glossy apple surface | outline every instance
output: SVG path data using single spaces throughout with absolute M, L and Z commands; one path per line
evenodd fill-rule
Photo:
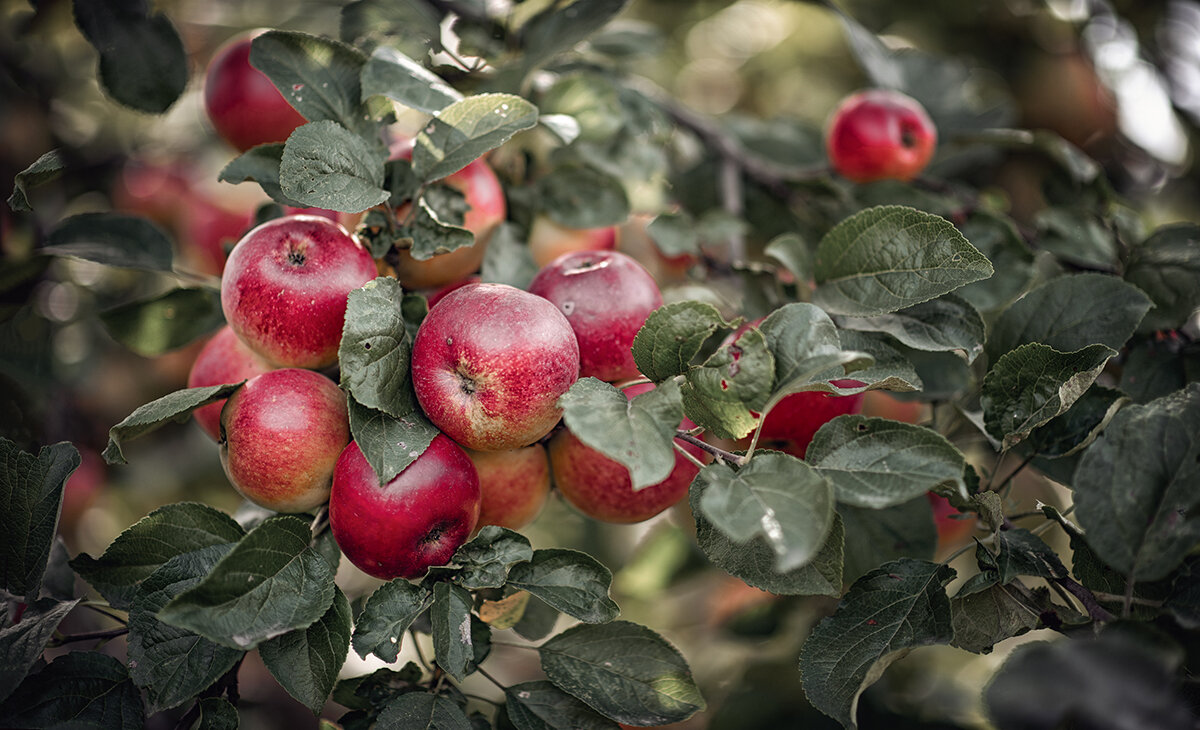
M 187 379 L 187 387 L 192 388 L 240 382 L 274 369 L 271 365 L 243 344 L 229 326 L 224 326 L 206 343 L 196 358 Z M 195 410 L 193 416 L 202 429 L 215 441 L 219 441 L 221 409 L 226 401 L 222 400 Z
M 578 340 L 580 352 L 580 377 L 590 376 L 610 382 L 635 378 L 639 376 L 631 351 L 633 340 L 649 314 L 662 305 L 662 296 L 652 276 L 630 256 L 614 251 L 582 251 L 563 255 L 539 271 L 530 284 L 529 291 L 551 301 L 567 318 Z
M 530 252 L 536 264 L 540 267 L 546 266 L 564 254 L 581 251 L 590 251 L 613 250 L 617 245 L 617 228 L 613 226 L 587 229 L 574 229 L 559 225 L 545 215 L 538 215 L 534 219 L 529 232 L 529 242 Z
M 376 277 L 375 262 L 358 241 L 337 224 L 318 216 L 287 216 L 266 222 L 247 233 L 230 253 L 222 281 L 221 300 L 226 320 L 247 346 L 274 364 L 291 367 L 322 368 L 335 362 L 342 333 L 348 294 Z
M 562 416 L 556 402 L 579 376 L 579 347 L 569 322 L 551 302 L 532 294 L 503 284 L 470 284 L 447 294 L 427 315 L 416 334 L 411 354 L 411 376 L 417 398 L 432 423 L 464 447 L 482 451 L 506 450 L 532 444 L 550 431 Z
M 207 114 L 218 134 L 238 150 L 244 151 L 261 144 L 286 141 L 291 132 L 307 120 L 292 107 L 267 76 L 250 64 L 251 43 L 257 32 L 251 32 L 234 37 L 217 51 L 206 70 L 204 89 L 204 97 Z
M 280 512 L 301 512 L 313 509 L 327 501 L 336 462 L 350 438 L 345 395 L 334 382 L 316 372 L 293 367 L 268 372 L 250 379 L 227 400 L 221 415 L 220 456 L 227 475 L 240 494 L 258 505 Z
M 463 450 L 444 435 L 439 434 L 419 457 L 386 485 L 380 486 L 378 477 L 355 442 L 348 444 L 338 460 L 329 505 L 330 525 L 339 548 L 355 566 L 372 576 L 383 579 L 421 577 L 429 566 L 444 565 L 472 533 L 480 513 L 480 485 L 474 466 Z
M 481 493 L 481 509 L 477 526 L 495 525 L 518 530 L 533 522 L 545 504 L 550 490 L 550 471 L 547 453 L 543 446 L 537 443 L 517 449 L 489 452 L 466 450 L 475 467 L 479 478 Z
M 826 130 L 826 149 L 831 164 L 838 173 L 853 181 L 861 183 L 887 179 L 906 181 L 916 177 L 932 159 L 937 143 L 936 128 L 924 108 L 914 99 L 897 91 L 885 89 L 872 89 L 853 94 L 842 101 L 833 114 Z

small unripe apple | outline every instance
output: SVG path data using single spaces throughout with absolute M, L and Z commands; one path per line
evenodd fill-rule
M 192 388 L 240 382 L 269 371 L 275 368 L 243 344 L 229 326 L 224 326 L 206 343 L 196 358 L 187 379 L 187 387 Z M 195 410 L 193 416 L 202 429 L 215 441 L 220 440 L 220 416 L 225 401 L 221 400 Z
M 579 251 L 590 251 L 613 250 L 617 245 L 617 228 L 613 226 L 585 229 L 574 229 L 559 225 L 542 213 L 534 218 L 529 231 L 529 245 L 532 258 L 538 267 L 544 267 L 564 254 Z
M 579 347 L 569 322 L 555 306 L 543 298 L 504 284 L 469 284 L 447 294 L 426 316 L 415 337 L 411 357 L 411 378 L 417 398 L 432 423 L 464 447 L 482 451 L 506 450 L 532 444 L 550 431 L 562 416 L 556 402 L 579 377 Z
M 546 449 L 540 444 L 535 443 L 525 447 L 510 450 L 489 452 L 466 450 L 479 476 L 481 494 L 481 509 L 477 526 L 495 525 L 518 530 L 533 522 L 545 504 L 550 490 L 550 470 Z
M 269 371 L 250 379 L 227 400 L 221 414 L 220 449 L 221 462 L 233 486 L 249 500 L 265 508 L 281 512 L 301 512 L 313 509 L 327 501 L 336 462 L 350 438 L 346 397 L 334 382 L 317 372 L 294 368 Z
M 341 226 L 323 217 L 298 215 L 278 218 L 256 227 L 244 236 L 230 253 L 222 280 L 221 299 L 226 320 L 247 346 L 274 364 L 291 367 L 320 368 L 336 362 L 349 292 L 376 278 L 375 262 L 365 248 Z
M 444 435 L 438 434 L 422 454 L 387 484 L 380 486 L 378 477 L 355 442 L 348 444 L 338 460 L 329 505 L 330 526 L 339 548 L 354 565 L 368 574 L 384 580 L 421 577 L 429 567 L 446 564 L 474 530 L 480 511 L 480 485 L 474 466 L 463 450 Z
M 639 376 L 631 351 L 633 341 L 649 314 L 662 305 L 662 296 L 652 276 L 631 257 L 616 251 L 581 251 L 562 255 L 537 273 L 529 286 L 529 291 L 550 301 L 566 316 L 578 340 L 580 352 L 580 377 L 592 376 L 610 382 L 635 378 Z
M 252 40 L 260 31 L 237 35 L 216 52 L 207 69 L 204 87 L 205 107 L 214 127 L 220 136 L 241 152 L 264 143 L 285 142 L 292 131 L 306 122 L 305 118 L 291 106 L 266 75 L 251 65 L 249 59 Z
M 562 429 L 549 441 L 548 448 L 554 483 L 569 503 L 585 515 L 601 521 L 615 523 L 634 523 L 649 519 L 684 499 L 699 469 L 682 454 L 675 453 L 675 465 L 666 480 L 634 492 L 628 468 L 586 445 L 567 429 Z M 625 388 L 623 392 L 628 399 L 654 388 L 653 384 L 645 383 Z M 676 440 L 680 445 L 695 457 L 704 461 L 707 453 L 692 444 Z M 695 428 L 695 424 L 685 417 L 679 427 L 683 429 Z
M 913 98 L 891 89 L 872 89 L 853 94 L 842 101 L 834 112 L 827 127 L 826 146 L 830 163 L 839 174 L 853 181 L 861 183 L 889 179 L 907 181 L 917 176 L 933 157 L 937 142 L 936 128 L 924 108 Z

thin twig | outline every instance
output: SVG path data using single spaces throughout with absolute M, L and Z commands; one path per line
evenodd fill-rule
M 703 469 L 706 465 L 675 440 L 672 440 L 672 445 L 676 451 L 687 459 L 687 460 L 698 468 Z
M 538 647 L 535 645 L 523 644 L 494 639 L 490 643 L 494 646 L 498 645 L 537 651 Z
M 1093 620 L 1107 622 L 1114 620 L 1115 616 L 1101 606 L 1092 592 L 1071 578 L 1065 576 L 1054 580 L 1079 600 Z
M 1126 599 L 1124 595 L 1115 594 L 1098 591 L 1092 591 L 1093 595 L 1100 601 L 1111 603 L 1123 602 Z M 1133 596 L 1130 601 L 1134 605 L 1145 606 L 1155 608 L 1161 608 L 1165 603 L 1165 601 L 1149 599 Z
M 683 429 L 677 429 L 675 438 L 691 444 L 711 454 L 719 460 L 726 461 L 737 466 L 744 466 L 747 461 L 748 456 L 741 456 L 712 445 L 692 435 Z
M 485 670 L 481 667 L 476 666 L 476 669 L 479 673 L 498 687 L 502 690 L 506 689 L 505 685 L 500 682 Z
M 64 645 L 70 643 L 93 640 L 107 640 L 127 634 L 130 629 L 124 626 L 119 628 L 104 631 L 88 632 L 76 634 L 65 635 L 50 642 L 49 646 L 55 647 Z

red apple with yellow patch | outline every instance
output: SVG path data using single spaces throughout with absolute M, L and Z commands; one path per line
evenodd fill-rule
M 511 450 L 486 452 L 466 450 L 479 476 L 481 494 L 481 509 L 477 527 L 492 525 L 518 530 L 533 522 L 544 506 L 550 491 L 550 469 L 546 449 L 539 443 Z
M 243 344 L 228 325 L 220 329 L 204 346 L 195 360 L 188 376 L 187 387 L 193 388 L 240 382 L 269 371 L 275 368 Z M 220 440 L 220 418 L 225 399 L 194 410 L 193 416 L 202 429 L 215 441 Z

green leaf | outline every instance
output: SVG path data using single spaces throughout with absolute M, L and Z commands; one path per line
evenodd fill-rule
M 846 584 L 851 584 L 863 575 L 885 563 L 904 557 L 926 560 L 933 560 L 938 540 L 937 532 L 929 500 L 923 495 L 902 504 L 879 510 L 839 504 L 838 509 L 847 533 L 855 537 L 846 543 L 843 579 Z
M 432 114 L 463 98 L 461 94 L 447 84 L 444 80 L 401 52 L 386 46 L 379 46 L 372 53 L 361 71 L 361 91 L 363 102 L 373 95 L 381 95 L 412 109 Z
M 999 531 L 996 536 L 998 581 L 1005 586 L 1020 575 L 1034 576 L 1051 580 L 1067 577 L 1068 572 L 1055 552 L 1043 541 L 1028 530 L 1017 528 Z
M 286 196 L 307 206 L 350 213 L 359 212 L 388 200 L 391 194 L 383 188 L 385 153 L 335 122 L 329 121 L 316 121 L 298 127 L 289 137 L 280 160 L 279 176 L 281 189 Z
M 685 211 L 661 213 L 646 225 L 646 231 L 660 252 L 669 257 L 699 253 L 699 236 L 695 229 L 695 222 Z
M 144 218 L 112 213 L 85 213 L 66 218 L 49 234 L 46 245 L 37 251 L 46 255 L 74 257 L 116 267 L 150 271 L 167 272 L 172 270 L 173 251 L 170 239 L 162 229 Z
M 75 0 L 74 5 L 75 21 L 83 34 L 99 53 L 99 75 L 102 86 L 115 101 L 139 111 L 160 114 L 170 108 L 183 92 L 189 77 L 188 60 L 182 39 L 169 18 L 161 13 L 149 14 L 146 3 L 123 0 Z
M 439 23 L 441 16 L 435 8 L 421 3 L 397 3 L 391 0 L 358 0 L 344 6 L 341 12 L 340 35 L 342 41 L 357 45 L 364 39 L 385 39 L 398 38 L 408 41 L 420 50 L 440 50 L 438 42 L 440 35 Z
M 854 506 L 878 509 L 895 506 L 909 501 L 941 485 L 956 485 L 959 492 L 966 493 L 962 478 L 965 463 L 963 454 L 940 434 L 928 428 L 882 418 L 870 418 L 859 415 L 843 415 L 829 421 L 818 430 L 806 452 L 806 461 L 833 484 L 837 500 Z
M 268 195 L 277 203 L 283 206 L 302 208 L 306 206 L 284 194 L 280 182 L 280 169 L 285 147 L 285 143 L 271 143 L 256 146 L 243 153 L 225 166 L 220 173 L 217 180 L 234 184 L 250 181 L 256 181 Z
M 501 145 L 517 132 L 535 126 L 537 119 L 537 109 L 521 97 L 505 94 L 479 94 L 454 103 L 440 110 L 425 128 L 417 135 L 412 159 L 414 172 L 425 183 L 449 176 L 490 150 Z
M 659 483 L 669 476 L 675 464 L 675 453 L 672 443 L 682 416 L 679 388 L 673 381 L 663 383 L 654 389 L 629 399 L 613 386 L 591 377 L 585 377 L 576 381 L 557 403 L 563 410 L 563 419 L 569 430 L 585 444 L 629 468 L 634 491 Z
M 61 602 L 51 599 L 41 599 L 27 606 L 19 622 L 0 628 L 0 654 L 6 658 L 0 669 L 0 702 L 9 697 L 25 678 L 27 674 L 41 656 L 48 642 L 61 622 L 81 599 L 75 599 Z
M 452 701 L 444 697 L 422 692 L 409 692 L 395 697 L 386 704 L 377 719 L 374 728 L 394 728 L 406 730 L 472 730 L 470 723 L 462 709 Z
M 687 417 L 719 438 L 743 438 L 758 425 L 758 413 L 764 412 L 773 396 L 775 361 L 762 332 L 753 327 L 744 332 L 733 342 L 719 349 L 700 366 L 686 372 L 686 382 L 681 388 L 685 413 Z
M 983 381 L 981 399 L 987 431 L 994 437 L 1003 440 L 1003 447 L 1007 449 L 1024 439 L 1036 428 L 1065 412 L 1084 394 L 1116 351 L 1104 345 L 1097 344 L 1069 353 L 1059 352 L 1044 344 L 1030 343 L 1006 353 L 990 369 Z
M 1200 227 L 1193 224 L 1179 224 L 1160 228 L 1132 250 L 1125 271 L 1125 279 L 1149 295 L 1154 306 L 1141 323 L 1139 330 L 1148 331 L 1182 327 L 1200 303 Z
M 145 357 L 154 357 L 183 346 L 219 328 L 224 324 L 219 289 L 178 288 L 156 297 L 126 304 L 101 312 L 99 316 L 110 336 L 134 352 Z
M 858 367 L 867 362 L 872 363 L 849 373 L 850 378 L 868 385 L 858 388 L 837 388 L 827 383 L 816 389 L 842 395 L 869 389 L 883 389 L 898 392 L 924 391 L 926 399 L 936 397 L 929 392 L 926 380 L 931 381 L 935 386 L 952 387 L 954 383 L 953 377 L 922 377 L 917 370 L 923 358 L 942 359 L 962 370 L 964 380 L 966 376 L 966 365 L 964 359 L 955 354 L 941 352 L 933 353 L 910 349 L 897 344 L 889 335 L 849 330 L 841 330 L 840 337 L 844 353 L 843 360 L 848 360 L 846 368 Z
M 964 236 L 993 263 L 995 273 L 991 278 L 968 284 L 956 290 L 956 294 L 983 311 L 990 311 L 1001 307 L 1014 299 L 1026 290 L 1034 279 L 1033 254 L 1018 231 L 1014 222 L 1007 218 L 982 212 L 978 212 L 970 217 L 960 228 Z
M 791 393 L 813 389 L 808 386 L 822 385 L 816 389 L 831 391 L 836 389 L 826 381 L 832 378 L 841 378 L 847 370 L 859 370 L 872 364 L 871 356 L 861 352 L 843 351 L 838 332 L 831 319 L 819 308 L 809 303 L 790 303 L 772 312 L 760 325 L 761 332 L 765 336 L 774 361 L 774 384 L 771 390 L 770 404 L 764 412 Z
M 509 573 L 508 585 L 528 592 L 557 610 L 587 623 L 602 623 L 610 621 L 618 615 L 619 608 L 609 595 L 612 578 L 611 572 L 588 554 L 567 549 L 542 549 L 534 551 L 531 561 L 515 565 Z
M 29 603 L 38 596 L 56 532 L 65 482 L 81 463 L 79 453 L 71 443 L 63 442 L 41 448 L 36 456 L 21 450 L 5 437 L 0 440 L 0 512 L 3 516 L 0 545 L 0 587 L 16 596 L 24 596 Z
M 43 578 L 40 596 L 68 602 L 76 596 L 75 585 L 76 574 L 69 564 L 70 558 L 67 548 L 60 534 L 55 538 L 50 551 L 50 555 Z
M 1200 384 L 1193 383 L 1183 390 L 1143 405 L 1130 405 L 1118 412 L 1102 435 L 1084 453 L 1075 472 L 1074 485 L 1078 519 L 1085 530 L 1087 543 L 1105 563 L 1137 581 L 1151 581 L 1167 576 L 1200 541 L 1200 521 L 1196 517 L 1200 497 L 1195 487 L 1200 476 Z
M 159 613 L 159 620 L 194 632 L 219 644 L 245 650 L 253 648 L 269 639 L 295 629 L 308 627 L 322 617 L 333 600 L 335 591 L 333 571 L 325 560 L 308 545 L 312 535 L 307 522 L 295 516 L 276 516 L 268 519 L 249 532 L 215 567 L 201 582 L 171 600 Z
M 516 227 L 509 223 L 504 223 L 495 229 L 485 250 L 480 275 L 482 281 L 486 283 L 501 283 L 526 290 L 539 269 L 532 257 L 530 250 L 521 237 Z
M 1039 342 L 1062 352 L 1072 352 L 1094 344 L 1101 344 L 1119 350 L 1133 333 L 1151 305 L 1149 298 L 1138 289 L 1116 277 L 1100 274 L 1086 273 L 1056 278 L 1031 291 L 1007 309 L 995 323 L 987 343 L 988 357 L 993 363 L 1006 353 L 1026 343 Z
M 127 464 L 122 449 L 125 442 L 153 431 L 171 421 L 184 422 L 196 408 L 227 399 L 243 382 L 179 390 L 138 407 L 128 416 L 110 429 L 108 443 L 102 455 L 108 464 Z
M 150 712 L 156 712 L 182 704 L 212 685 L 236 664 L 245 652 L 213 643 L 192 632 L 162 623 L 157 618 L 158 611 L 171 599 L 200 582 L 232 548 L 232 544 L 213 545 L 177 555 L 164 563 L 140 584 L 130 609 L 128 655 L 131 677 L 136 685 L 147 690 Z
M 763 539 L 774 553 L 776 572 L 787 572 L 803 566 L 815 558 L 826 541 L 834 519 L 834 501 L 833 486 L 821 473 L 795 457 L 781 452 L 763 451 L 754 455 L 748 465 L 736 471 L 722 463 L 713 463 L 700 470 L 691 488 L 700 491 L 698 503 L 700 513 L 733 542 L 745 543 L 755 538 Z
M 332 697 L 333 701 L 353 710 L 372 710 L 385 703 L 397 694 L 397 690 L 407 690 L 413 688 L 421 682 L 424 672 L 415 662 L 409 661 L 398 671 L 387 668 L 378 669 L 370 674 L 341 680 L 336 684 Z
M 572 116 L 563 114 L 540 114 L 538 122 L 540 126 L 548 130 L 564 145 L 569 145 L 579 137 L 581 130 L 579 121 Z
M 1046 208 L 1036 215 L 1039 247 L 1070 263 L 1094 268 L 1113 269 L 1117 263 L 1118 243 L 1114 233 L 1093 209 L 1082 207 Z
M 398 417 L 412 413 L 413 407 L 409 376 L 409 358 L 412 346 L 405 327 L 402 308 L 403 293 L 399 282 L 390 277 L 380 277 L 350 292 L 338 357 L 341 384 L 359 404 Z
M 686 372 L 691 366 L 691 361 L 699 352 L 704 342 L 720 328 L 733 326 L 722 318 L 716 308 L 709 304 L 695 301 L 683 301 L 664 305 L 650 313 L 634 340 L 632 347 L 632 354 L 639 371 L 648 378 L 657 383 Z
M 6 727 L 15 729 L 74 728 L 94 727 L 115 730 L 143 730 L 145 714 L 141 697 L 120 660 L 99 652 L 89 651 L 73 651 L 56 658 L 47 666 L 27 678 L 13 694 L 0 705 L 0 714 Z
M 238 542 L 246 533 L 229 515 L 203 504 L 182 502 L 165 505 L 155 510 L 119 534 L 98 559 L 83 552 L 69 563 L 76 572 L 104 595 L 115 608 L 126 608 L 131 605 L 139 584 L 172 558 L 208 547 Z
M 814 275 L 818 285 L 812 301 L 829 313 L 855 316 L 871 316 L 888 313 L 933 299 L 969 283 L 990 277 L 993 273 L 992 264 L 947 221 L 935 215 L 899 206 L 882 206 L 865 210 L 842 221 L 825 235 L 818 246 L 814 261 Z
M 531 597 L 527 603 L 522 617 L 513 628 L 517 634 L 531 641 L 537 641 L 548 635 L 555 627 L 560 613 L 541 600 Z
M 973 653 L 984 654 L 990 653 L 995 644 L 1005 639 L 1023 634 L 1039 626 L 1041 613 L 1051 608 L 1049 598 L 1043 591 L 1029 592 L 1029 596 L 1040 599 L 1032 603 L 1014 586 L 994 584 L 982 590 L 965 595 L 958 595 L 950 601 L 954 639 L 951 643 L 956 647 Z
M 376 589 L 370 596 L 355 623 L 353 638 L 353 649 L 365 660 L 368 654 L 374 654 L 388 663 L 397 661 L 404 634 L 415 619 L 432 604 L 432 593 L 427 589 L 402 579 L 396 579 Z
M 28 199 L 29 189 L 58 178 L 66 168 L 66 164 L 62 154 L 58 149 L 52 149 L 42 155 L 24 170 L 17 174 L 15 178 L 13 191 L 7 201 L 10 209 L 16 212 L 31 212 L 32 208 Z
M 538 648 L 542 669 L 555 685 L 583 701 L 603 715 L 622 723 L 641 725 L 659 725 L 685 720 L 706 707 L 683 656 L 659 635 L 644 626 L 624 621 L 614 621 L 606 624 L 576 626 L 553 637 Z
M 981 314 L 968 302 L 952 293 L 893 313 L 871 317 L 847 317 L 840 322 L 842 328 L 860 331 L 886 333 L 908 347 L 925 351 L 962 351 L 970 364 L 982 352 L 986 331 Z
M 950 602 L 944 588 L 957 574 L 946 565 L 904 558 L 884 565 L 856 581 L 833 614 L 816 626 L 802 648 L 800 662 L 804 691 L 812 705 L 848 728 L 857 727 L 855 717 L 859 697 L 864 689 L 878 678 L 887 666 L 913 647 L 949 643 L 952 638 Z
M 434 185 L 426 188 L 418 201 L 411 223 L 402 229 L 402 234 L 412 240 L 410 253 L 414 259 L 424 261 L 437 255 L 447 253 L 475 243 L 474 233 L 462 227 L 463 214 L 468 206 L 462 192 L 445 185 Z
M 380 411 L 365 407 L 350 398 L 349 405 L 349 421 L 351 433 L 369 463 L 379 477 L 381 485 L 388 483 L 424 452 L 433 439 L 439 432 L 420 411 L 415 409 L 401 417 L 394 417 Z
M 471 612 L 473 605 L 473 596 L 465 589 L 446 582 L 439 582 L 434 585 L 433 598 L 430 614 L 436 662 L 450 677 L 460 682 L 466 677 L 474 654 L 471 627 Z
M 333 601 L 322 617 L 305 629 L 297 629 L 259 644 L 259 653 L 268 670 L 288 693 L 307 707 L 315 714 L 319 714 L 330 694 L 347 655 L 351 638 L 351 608 L 346 598 L 335 585 Z
M 513 565 L 531 560 L 534 554 L 528 539 L 513 530 L 493 525 L 483 526 L 475 537 L 456 551 L 450 563 L 461 566 L 460 572 L 455 576 L 455 582 L 468 590 L 477 590 L 485 588 L 498 588 L 503 586 Z
M 238 730 L 239 720 L 237 710 L 228 700 L 218 697 L 207 697 L 199 700 L 200 716 L 197 730 Z
M 1160 341 L 1156 338 L 1148 338 L 1130 343 L 1121 372 L 1120 389 L 1137 403 L 1145 403 L 1183 388 L 1189 382 L 1200 378 L 1200 343 L 1186 342 L 1182 338 L 1168 337 Z
M 628 0 L 578 0 L 566 6 L 556 5 L 534 16 L 522 29 L 522 46 L 525 53 L 522 59 L 522 77 L 556 54 L 570 49 L 594 33 L 614 17 L 628 4 Z
M 516 730 L 554 730 L 565 727 L 581 730 L 617 730 L 617 724 L 592 710 L 587 704 L 557 688 L 553 683 L 545 680 L 536 680 L 513 685 L 505 688 L 505 711 Z
M 799 235 L 792 233 L 780 235 L 771 240 L 764 249 L 763 253 L 781 263 L 795 278 L 797 285 L 806 289 L 813 277 L 813 255 L 809 247 Z
M 568 164 L 556 168 L 538 180 L 536 187 L 538 199 L 542 210 L 555 222 L 568 228 L 587 229 L 618 225 L 626 221 L 630 214 L 630 204 L 623 184 L 616 178 L 587 166 L 575 164 Z
M 1107 426 L 1111 419 L 1130 400 L 1119 391 L 1093 384 L 1066 412 L 1030 433 L 1027 444 L 1033 452 L 1044 458 L 1059 458 L 1073 455 L 1090 445 Z
M 361 51 L 337 41 L 292 31 L 273 30 L 254 38 L 251 45 L 250 64 L 265 74 L 289 103 L 309 122 L 330 121 L 365 137 L 373 133 L 375 125 L 365 117 L 359 78 L 367 58 Z

